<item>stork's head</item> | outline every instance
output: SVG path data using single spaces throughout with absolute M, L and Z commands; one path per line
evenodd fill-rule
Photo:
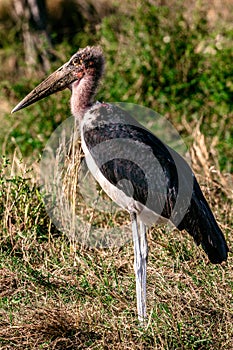
M 86 75 L 91 76 L 96 82 L 96 86 L 98 81 L 102 75 L 104 67 L 104 60 L 102 51 L 100 47 L 88 47 L 81 49 L 75 54 L 71 58 L 70 60 L 58 69 L 48 77 L 42 82 L 34 89 L 12 110 L 12 113 L 17 111 L 28 106 L 41 99 L 66 88 L 70 88 L 75 81 L 77 85 Z

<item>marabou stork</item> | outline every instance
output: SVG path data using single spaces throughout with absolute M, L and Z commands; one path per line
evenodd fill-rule
M 135 258 L 134 263 L 136 278 L 137 307 L 139 320 L 142 324 L 146 318 L 146 275 L 147 253 L 146 226 L 150 225 L 159 218 L 170 222 L 180 230 L 185 230 L 193 237 L 196 244 L 201 244 L 212 263 L 218 264 L 227 259 L 228 248 L 224 237 L 218 225 L 191 169 L 183 158 L 141 125 L 125 111 L 111 104 L 95 102 L 94 98 L 96 90 L 104 69 L 104 57 L 100 47 L 85 47 L 73 55 L 70 60 L 49 76 L 24 98 L 11 112 L 15 112 L 43 98 L 68 87 L 72 91 L 71 102 L 71 110 L 80 127 L 82 148 L 86 157 L 89 170 L 110 198 L 130 213 L 132 225 Z M 152 166 L 150 156 L 157 161 L 157 166 Z M 130 150 L 130 160 L 123 156 Z M 126 181 L 131 183 L 131 191 L 127 186 Z M 134 155 L 140 160 L 134 161 Z M 125 186 L 121 180 L 126 180 Z M 113 156 L 109 158 L 109 151 Z

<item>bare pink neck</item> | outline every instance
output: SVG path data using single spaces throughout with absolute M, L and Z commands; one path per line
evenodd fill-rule
M 93 100 L 95 93 L 97 85 L 97 83 L 93 76 L 89 75 L 87 75 L 82 78 L 80 82 L 77 81 L 72 84 L 71 108 L 71 112 L 76 118 L 81 119 L 83 116 L 86 110 L 93 104 Z

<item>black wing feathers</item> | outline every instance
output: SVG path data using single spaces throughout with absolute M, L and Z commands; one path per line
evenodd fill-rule
M 178 229 L 185 230 L 192 236 L 197 244 L 201 244 L 212 263 L 220 263 L 227 258 L 228 249 L 223 235 L 212 213 L 190 168 L 184 159 L 166 145 L 154 135 L 144 128 L 136 124 L 114 123 L 110 123 L 95 124 L 95 127 L 84 130 L 84 138 L 87 146 L 92 156 L 106 178 L 114 185 L 119 187 L 128 195 L 144 204 L 148 194 L 148 185 L 147 180 L 143 171 L 138 165 L 122 158 L 115 158 L 103 163 L 100 154 L 95 153 L 95 146 L 107 140 L 121 139 L 129 140 L 129 139 L 142 144 L 152 151 L 154 156 L 158 161 L 163 172 L 163 177 L 166 184 L 166 193 L 161 193 L 159 189 L 160 183 L 159 174 L 153 173 L 154 184 L 153 203 L 149 204 L 150 209 L 158 213 L 156 203 L 163 203 L 163 207 L 159 214 L 164 217 L 170 219 Z M 186 207 L 182 221 L 176 222 L 175 217 L 171 216 L 177 200 L 180 186 L 187 192 L 187 198 L 184 197 L 183 202 Z M 130 180 L 132 187 L 130 190 L 126 181 L 126 185 L 120 180 Z M 178 176 L 177 164 L 181 167 L 181 171 Z M 192 183 L 186 179 L 192 177 Z M 147 158 L 147 153 L 142 155 Z M 188 204 L 184 202 L 188 200 Z

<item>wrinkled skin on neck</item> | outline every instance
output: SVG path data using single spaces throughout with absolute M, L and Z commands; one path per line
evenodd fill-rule
M 93 105 L 95 95 L 98 82 L 92 75 L 84 75 L 82 79 L 80 81 L 76 81 L 72 83 L 70 88 L 71 88 L 72 93 L 71 100 L 71 111 L 74 116 L 75 117 L 80 119 L 84 115 L 85 111 Z

